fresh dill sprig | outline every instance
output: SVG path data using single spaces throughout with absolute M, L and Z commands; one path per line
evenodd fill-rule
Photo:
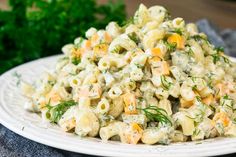
M 164 44 L 165 44 L 168 51 L 170 52 L 174 52 L 176 50 L 177 44 L 175 43 L 169 43 L 165 40 L 164 39 Z
M 229 108 L 230 109 L 234 110 L 234 106 L 233 101 L 229 96 L 229 94 L 228 96 L 227 94 L 223 96 L 223 100 L 220 101 L 222 106 L 225 106 Z M 227 102 L 226 103 L 226 101 L 227 101 Z
M 210 44 L 209 40 L 198 34 L 199 35 L 194 35 L 189 38 L 191 38 L 195 40 L 196 41 L 204 41 L 208 44 Z
M 195 97 L 198 102 L 201 102 L 202 100 L 200 96 L 197 96 Z
M 213 63 L 215 64 L 222 59 L 223 59 L 224 62 L 228 64 L 230 63 L 229 59 L 220 52 L 219 51 L 216 53 L 211 55 L 213 58 Z
M 172 84 L 173 86 L 173 83 L 172 82 L 168 82 L 166 78 L 166 76 L 162 75 L 161 78 L 161 83 L 164 89 L 169 90 Z
M 143 111 L 147 118 L 151 121 L 155 122 L 159 122 L 163 124 L 168 124 L 172 125 L 172 123 L 168 116 L 167 112 L 164 109 L 156 107 L 157 106 L 149 106 L 145 108 L 137 108 L 142 111 Z
M 179 28 L 177 28 L 169 30 L 170 33 L 176 33 L 180 35 L 183 35 L 183 31 Z
M 194 56 L 194 54 L 193 50 L 192 50 L 190 45 L 188 44 L 185 45 L 187 49 L 186 52 L 189 56 Z
M 60 102 L 59 104 L 55 106 L 51 106 L 50 103 L 50 99 L 49 102 L 46 104 L 46 108 L 48 108 L 48 110 L 46 114 L 46 116 L 51 122 L 56 123 L 60 120 L 63 114 L 72 106 L 74 106 L 78 104 L 74 101 L 73 100 L 65 101 Z

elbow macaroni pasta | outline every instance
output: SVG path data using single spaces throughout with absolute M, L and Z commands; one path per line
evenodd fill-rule
M 217 48 L 208 41 L 207 36 L 203 33 L 199 33 L 196 25 L 192 23 L 187 24 L 183 18 L 178 17 L 172 20 L 164 6 L 153 6 L 149 8 L 141 4 L 135 14 L 131 23 L 121 26 L 114 22 L 110 22 L 105 29 L 98 30 L 92 27 L 85 34 L 86 38 L 80 37 L 76 38 L 73 44 L 67 44 L 62 49 L 64 55 L 57 63 L 53 72 L 47 72 L 36 82 L 34 86 L 24 82 L 21 84 L 22 92 L 28 99 L 24 106 L 26 110 L 33 112 L 41 112 L 43 121 L 57 123 L 65 132 L 73 132 L 80 136 L 100 137 L 103 141 L 117 139 L 124 143 L 135 144 L 139 142 L 147 144 L 168 144 L 172 142 L 184 142 L 188 139 L 195 140 L 201 140 L 218 136 L 236 136 L 236 81 L 236 64 L 229 60 L 221 48 Z

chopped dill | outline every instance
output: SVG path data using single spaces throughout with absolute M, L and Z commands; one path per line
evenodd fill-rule
M 48 110 L 46 114 L 46 116 L 51 122 L 56 123 L 60 120 L 63 114 L 72 106 L 74 106 L 78 104 L 75 101 L 71 100 L 67 101 L 63 101 L 58 104 L 55 106 L 51 106 L 50 103 L 50 99 L 49 102 L 46 104 L 46 108 L 48 108 Z
M 168 116 L 167 112 L 164 109 L 156 107 L 157 106 L 149 106 L 145 108 L 137 108 L 142 111 L 143 111 L 146 116 L 150 121 L 155 122 L 160 122 L 162 124 L 168 124 L 172 125 L 172 123 Z
M 219 47 L 214 48 L 214 50 L 216 50 L 218 52 L 224 52 L 224 47 L 221 46 Z
M 165 40 L 164 39 L 164 43 L 166 46 L 168 51 L 170 52 L 174 52 L 176 49 L 177 44 L 175 43 L 169 43 Z
M 174 33 L 176 33 L 180 35 L 183 35 L 183 31 L 179 28 L 174 28 L 176 29 L 169 30 L 169 32 Z
M 166 78 L 166 76 L 162 75 L 161 78 L 161 83 L 164 89 L 169 90 L 172 84 L 173 86 L 173 83 L 172 82 L 168 82 Z

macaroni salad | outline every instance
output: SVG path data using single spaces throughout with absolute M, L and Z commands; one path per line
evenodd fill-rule
M 73 44 L 67 44 L 62 49 L 64 56 L 58 60 L 53 72 L 47 72 L 33 85 L 24 82 L 21 86 L 24 94 L 28 99 L 24 109 L 41 113 L 43 121 L 54 123 L 58 124 L 61 129 L 67 132 L 71 132 L 81 136 L 99 137 L 103 140 L 116 140 L 126 143 L 135 144 L 139 143 L 150 144 L 168 144 L 172 142 L 179 142 L 199 140 L 221 136 L 236 136 L 236 68 L 235 63 L 231 62 L 225 54 L 223 48 L 218 48 L 211 44 L 204 33 L 199 33 L 195 24 L 191 23 L 186 24 L 182 18 L 171 19 L 167 10 L 161 6 L 153 6 L 149 8 L 141 4 L 132 19 L 127 21 L 125 25 L 121 26 L 114 22 L 110 22 L 105 29 L 99 30 L 91 27 L 86 33 L 86 38 L 80 37 L 76 38 Z

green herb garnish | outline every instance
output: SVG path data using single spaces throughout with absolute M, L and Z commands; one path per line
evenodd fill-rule
M 167 112 L 164 109 L 156 107 L 157 106 L 149 106 L 145 108 L 137 108 L 142 111 L 143 111 L 147 118 L 151 121 L 155 122 L 159 122 L 163 124 L 168 124 L 172 125 L 172 123 L 168 116 Z
M 183 35 L 183 31 L 179 28 L 176 28 L 172 30 L 169 30 L 169 32 L 174 33 L 176 33 L 180 35 Z
M 56 123 L 60 120 L 63 114 L 72 106 L 74 106 L 78 104 L 74 101 L 73 100 L 65 101 L 60 102 L 59 104 L 55 106 L 51 106 L 50 103 L 50 99 L 49 102 L 46 106 L 48 109 L 47 114 L 46 112 L 46 116 L 51 122 Z
M 213 63 L 215 64 L 222 59 L 223 59 L 224 62 L 229 64 L 229 62 L 230 62 L 228 58 L 223 55 L 219 52 L 216 53 L 211 55 L 213 58 Z
M 200 96 L 197 96 L 195 97 L 198 102 L 201 102 L 202 100 Z
M 172 82 L 168 82 L 166 78 L 166 76 L 162 75 L 161 78 L 161 83 L 164 89 L 169 90 L 172 84 L 173 86 L 173 83 Z
M 81 61 L 81 59 L 76 57 L 72 58 L 71 62 L 75 65 L 78 65 Z
M 190 38 L 194 39 L 196 41 L 204 41 L 208 44 L 210 44 L 210 42 L 208 41 L 209 40 L 200 35 L 195 35 L 190 37 Z
M 168 51 L 170 52 L 174 52 L 176 50 L 177 44 L 175 43 L 169 43 L 166 41 L 164 41 L 164 43 L 166 46 Z
M 214 48 L 214 50 L 216 50 L 218 52 L 224 52 L 224 47 L 221 46 L 219 47 Z
M 192 90 L 197 91 L 197 85 L 194 85 L 192 88 Z
M 140 42 L 140 40 L 136 33 L 134 32 L 129 34 L 128 33 L 128 37 L 136 43 L 136 44 Z
M 193 56 L 194 54 L 193 50 L 192 50 L 190 45 L 188 44 L 185 45 L 187 49 L 186 52 L 189 56 Z

